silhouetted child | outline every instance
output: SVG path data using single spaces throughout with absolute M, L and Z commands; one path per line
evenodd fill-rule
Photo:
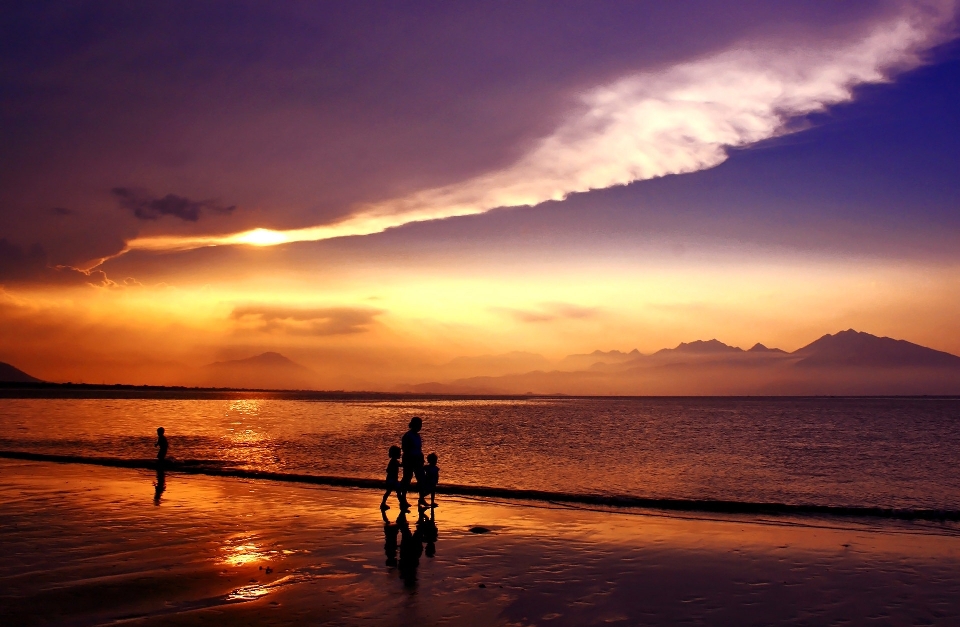
M 401 448 L 395 445 L 390 447 L 388 453 L 390 460 L 386 469 L 386 488 L 381 505 L 381 510 L 390 509 L 387 504 L 387 500 L 391 492 L 396 492 L 399 504 L 404 504 L 401 498 L 399 474 L 401 466 L 400 462 L 401 454 Z
M 427 456 L 428 465 L 423 470 L 423 484 L 420 488 L 420 505 L 427 508 L 426 496 L 430 494 L 430 503 L 429 507 L 435 508 L 435 493 L 439 480 L 439 469 L 437 465 L 438 457 L 434 452 Z
M 154 446 L 159 449 L 157 457 L 159 463 L 163 463 L 167 454 L 168 446 L 168 442 L 164 434 L 164 428 L 160 426 L 157 430 L 158 439 Z

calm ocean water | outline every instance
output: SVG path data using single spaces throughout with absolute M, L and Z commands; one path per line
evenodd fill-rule
M 145 458 L 154 457 L 155 427 L 165 426 L 175 459 L 215 459 L 264 470 L 382 478 L 388 446 L 398 442 L 411 416 L 423 416 L 425 451 L 439 454 L 442 481 L 461 484 L 636 496 L 778 502 L 802 504 L 960 509 L 960 399 L 561 399 L 396 401 L 311 401 L 274 398 L 249 398 L 232 400 L 64 399 L 0 399 L 0 449 L 50 453 Z

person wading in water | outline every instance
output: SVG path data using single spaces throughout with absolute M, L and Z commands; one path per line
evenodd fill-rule
M 414 416 L 409 423 L 409 429 L 403 436 L 401 442 L 403 475 L 401 481 L 400 489 L 403 496 L 401 504 L 402 509 L 410 509 L 406 497 L 412 479 L 416 476 L 418 488 L 423 486 L 424 478 L 423 472 L 424 458 L 422 451 L 422 439 L 419 433 L 422 428 L 422 419 Z

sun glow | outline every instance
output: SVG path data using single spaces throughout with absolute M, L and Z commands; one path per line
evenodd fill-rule
M 288 238 L 283 232 L 262 228 L 259 228 L 238 234 L 233 238 L 233 242 L 240 244 L 247 244 L 255 246 L 271 246 L 289 242 Z

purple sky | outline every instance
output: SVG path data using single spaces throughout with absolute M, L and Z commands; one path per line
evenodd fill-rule
M 858 320 L 917 340 L 918 321 L 949 316 L 939 304 L 957 289 L 960 263 L 960 49 L 955 42 L 956 8 L 953 2 L 543 2 L 491 4 L 487 2 L 231 3 L 13 2 L 0 11 L 0 283 L 11 307 L 40 306 L 31 293 L 57 300 L 77 285 L 139 284 L 222 290 L 202 316 L 232 324 L 228 308 L 313 294 L 324 307 L 358 307 L 358 299 L 382 297 L 377 277 L 398 273 L 413 284 L 482 277 L 490 296 L 474 305 L 489 313 L 519 306 L 520 294 L 498 300 L 496 285 L 534 292 L 545 276 L 585 276 L 591 268 L 628 288 L 637 278 L 680 269 L 695 277 L 729 265 L 730 281 L 788 263 L 790 276 L 841 276 L 860 286 L 868 268 L 882 268 L 885 294 L 900 279 L 937 298 L 911 313 L 903 303 L 851 301 L 806 327 L 783 321 L 783 342 Z M 263 249 L 239 247 L 129 252 L 83 272 L 138 242 L 236 234 L 253 229 L 309 229 L 358 219 L 364 230 L 372 217 L 387 217 L 385 233 L 294 243 Z M 705 316 L 701 324 L 653 331 L 648 319 L 617 348 L 632 349 L 641 337 L 704 332 L 713 321 Z M 377 311 L 413 336 L 420 317 L 385 300 Z M 601 311 L 605 303 L 584 291 L 535 297 Z M 570 329 L 542 341 L 549 350 L 583 350 Z M 624 311 L 616 323 L 584 343 L 625 334 L 631 313 Z M 960 328 L 939 322 L 943 348 L 960 349 Z M 242 281 L 266 281 L 267 276 L 284 285 L 273 294 L 261 284 L 244 296 Z M 715 293 L 675 298 L 733 307 Z M 802 278 L 768 279 L 775 284 L 813 290 Z M 450 309 L 445 326 L 465 316 Z M 735 316 L 716 324 L 735 330 Z M 893 278 L 901 264 L 907 278 Z

